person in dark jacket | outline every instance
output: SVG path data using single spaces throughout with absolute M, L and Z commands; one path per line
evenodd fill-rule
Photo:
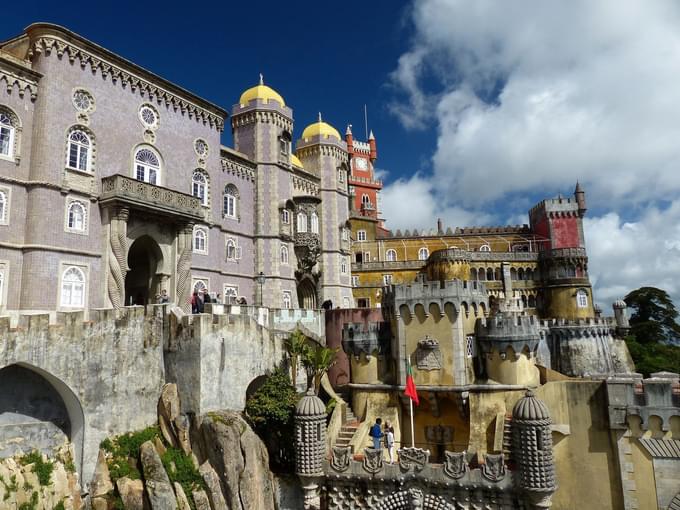
M 382 422 L 381 418 L 377 418 L 375 424 L 371 427 L 369 431 L 369 435 L 373 440 L 373 449 L 381 449 L 381 439 L 383 436 L 382 428 L 381 426 Z

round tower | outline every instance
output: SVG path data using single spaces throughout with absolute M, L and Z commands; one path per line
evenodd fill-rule
M 304 509 L 318 509 L 320 505 L 319 490 L 319 481 L 324 476 L 323 463 L 325 457 L 326 441 L 326 410 L 323 401 L 314 394 L 314 390 L 310 388 L 305 396 L 301 398 L 296 407 L 295 414 L 295 431 L 296 473 L 300 478 L 304 493 Z
M 428 259 L 424 270 L 429 281 L 439 281 L 441 282 L 455 279 L 464 280 L 468 280 L 470 273 L 470 254 L 465 250 L 454 248 L 447 248 L 449 249 L 438 250 L 432 253 Z
M 618 300 L 613 303 L 614 315 L 616 324 L 617 332 L 620 336 L 625 337 L 630 331 L 630 326 L 628 318 L 626 313 L 627 305 L 624 300 Z
M 528 508 L 537 509 L 549 508 L 552 504 L 551 499 L 557 487 L 552 446 L 551 420 L 547 406 L 543 401 L 535 397 L 533 391 L 527 391 L 524 397 L 515 404 L 512 414 L 512 458 L 517 467 L 519 474 L 519 486 L 525 493 L 529 504 Z

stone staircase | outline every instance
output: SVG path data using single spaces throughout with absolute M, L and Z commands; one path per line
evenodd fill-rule
M 350 405 L 350 397 L 349 390 L 336 391 L 343 399 L 347 403 L 346 416 L 345 422 L 340 430 L 336 443 L 336 446 L 340 446 L 344 447 L 349 446 L 350 442 L 359 426 L 360 422 L 353 412 Z
M 512 447 L 512 414 L 507 414 L 504 421 L 503 445 L 503 449 L 502 451 L 506 459 L 509 460 L 511 455 Z

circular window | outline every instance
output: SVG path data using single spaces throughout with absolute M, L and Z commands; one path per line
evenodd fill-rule
M 157 111 L 152 106 L 148 105 L 143 105 L 140 109 L 139 114 L 140 119 L 144 126 L 148 128 L 156 128 L 158 125 L 159 119 Z
M 196 154 L 200 157 L 206 157 L 208 153 L 208 145 L 206 141 L 202 139 L 197 139 L 195 142 L 194 147 Z
M 73 98 L 73 103 L 76 109 L 81 112 L 87 113 L 92 111 L 94 107 L 94 100 L 90 93 L 84 90 L 79 89 L 74 92 Z

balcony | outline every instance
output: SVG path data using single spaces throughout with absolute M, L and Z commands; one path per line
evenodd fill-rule
M 140 181 L 120 174 L 102 178 L 102 191 L 100 197 L 101 205 L 117 204 L 136 209 L 194 222 L 203 221 L 204 211 L 200 201 L 197 197 Z

